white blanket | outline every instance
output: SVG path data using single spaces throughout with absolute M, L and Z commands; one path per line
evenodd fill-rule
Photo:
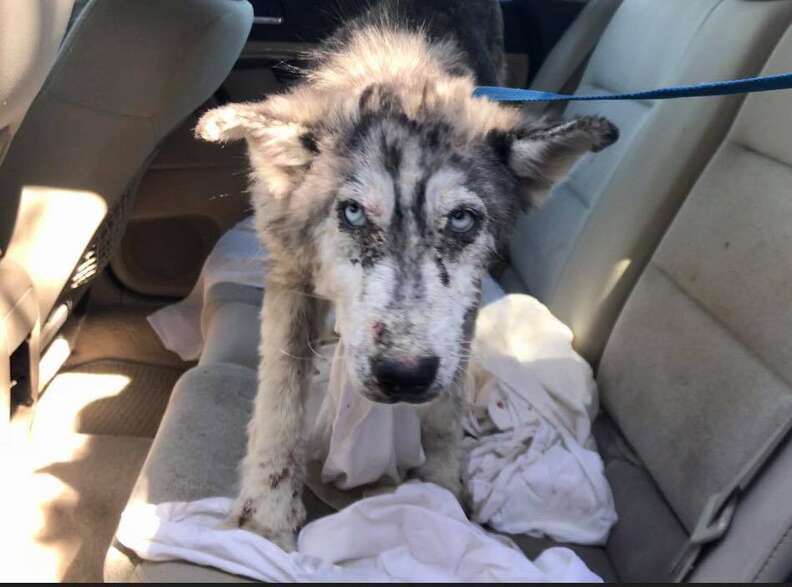
M 449 492 L 431 484 L 410 482 L 389 493 L 363 499 L 340 512 L 310 523 L 300 532 L 297 552 L 287 553 L 272 543 L 250 532 L 221 526 L 231 504 L 228 498 L 211 498 L 189 503 L 130 506 L 123 514 L 116 536 L 121 543 L 147 561 L 182 560 L 267 582 L 408 582 L 548 582 L 600 582 L 571 550 L 559 547 L 548 549 L 532 563 L 509 540 L 495 536 L 468 522 L 460 506 Z

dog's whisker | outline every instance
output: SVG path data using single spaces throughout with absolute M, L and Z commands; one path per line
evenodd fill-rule
M 281 349 L 278 350 L 284 355 L 295 360 L 301 360 L 309 361 L 307 360 L 313 361 L 315 357 L 311 356 L 312 357 L 299 357 L 292 354 L 286 351 L 281 348 Z
M 499 260 L 506 261 L 506 257 L 501 252 L 501 251 L 496 248 L 492 248 L 490 252 L 491 252 L 492 257 L 493 256 Z
M 307 361 L 314 361 L 316 358 L 332 360 L 336 358 L 335 355 L 329 356 L 325 355 L 318 351 L 309 343 L 308 348 L 313 354 L 312 356 L 304 357 L 299 357 L 288 352 L 281 348 L 279 351 L 284 355 L 296 360 Z M 352 360 L 351 356 L 345 353 L 339 356 L 338 359 L 348 362 Z
M 325 356 L 320 353 L 320 352 L 316 350 L 310 342 L 308 342 L 307 345 L 310 351 L 317 357 L 323 358 Z

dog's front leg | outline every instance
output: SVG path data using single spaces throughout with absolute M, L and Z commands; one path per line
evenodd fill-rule
M 426 457 L 425 463 L 415 471 L 417 477 L 424 481 L 434 483 L 449 490 L 461 501 L 463 497 L 461 473 L 460 451 L 463 434 L 461 422 L 462 408 L 460 398 L 453 394 L 448 394 L 420 410 L 422 446 Z
M 291 288 L 269 282 L 266 290 L 261 316 L 259 384 L 252 418 L 249 425 L 247 453 L 242 463 L 240 493 L 232 509 L 230 523 L 253 531 L 271 540 L 286 550 L 294 550 L 296 532 L 305 519 L 302 491 L 305 466 L 302 439 L 303 402 L 312 372 L 312 343 L 316 336 L 320 321 L 320 301 L 301 293 L 299 287 Z

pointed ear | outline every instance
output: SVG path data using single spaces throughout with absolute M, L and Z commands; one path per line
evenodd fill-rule
M 536 121 L 516 130 L 512 134 L 491 137 L 496 150 L 520 181 L 526 208 L 535 208 L 541 206 L 550 188 L 567 174 L 574 163 L 586 152 L 597 152 L 616 142 L 619 136 L 618 129 L 607 119 L 600 117 L 581 117 L 567 121 L 554 123 L 543 120 Z
M 202 115 L 195 129 L 195 137 L 211 142 L 225 142 L 246 139 L 248 143 L 250 160 L 253 171 L 258 180 L 264 183 L 270 194 L 276 197 L 284 197 L 297 186 L 305 171 L 318 152 L 318 148 L 315 135 L 309 128 L 299 124 L 275 119 L 267 110 L 265 101 L 261 103 L 250 103 L 230 104 L 208 111 Z

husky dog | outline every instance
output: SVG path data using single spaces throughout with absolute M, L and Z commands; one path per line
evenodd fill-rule
M 531 209 L 581 154 L 606 148 L 618 138 L 617 128 L 603 118 L 587 117 L 561 122 L 537 120 L 519 108 L 472 97 L 474 85 L 500 83 L 504 66 L 500 9 L 497 0 L 386 0 L 340 30 L 317 54 L 312 68 L 294 88 L 256 103 L 229 104 L 205 113 L 195 130 L 198 137 L 211 141 L 247 140 L 252 173 L 252 198 L 258 232 L 272 259 L 261 316 L 259 387 L 248 435 L 248 450 L 242 465 L 240 494 L 232 510 L 230 524 L 251 529 L 289 549 L 306 515 L 301 496 L 305 464 L 301 425 L 304 395 L 313 372 L 310 357 L 329 301 L 335 307 L 338 331 L 345 347 L 349 380 L 372 402 L 410 402 L 420 411 L 426 463 L 414 474 L 461 495 L 458 447 L 461 437 L 461 383 L 465 376 L 483 276 L 521 211 Z

